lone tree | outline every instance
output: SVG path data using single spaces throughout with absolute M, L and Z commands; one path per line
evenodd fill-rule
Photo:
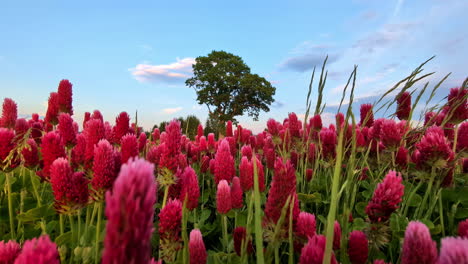
M 269 105 L 274 101 L 273 97 L 276 89 L 264 78 L 256 74 L 252 74 L 249 68 L 240 57 L 224 51 L 213 51 L 206 56 L 201 56 L 196 58 L 196 63 L 192 65 L 194 76 L 186 80 L 186 85 L 196 90 L 198 103 L 207 105 L 209 111 L 210 119 L 218 121 L 218 130 L 220 132 L 226 121 L 230 120 L 237 122 L 235 117 L 246 113 L 255 120 L 258 120 L 259 112 L 262 110 L 266 112 L 270 110 Z

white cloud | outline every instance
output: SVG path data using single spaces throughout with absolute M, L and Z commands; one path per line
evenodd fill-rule
M 180 107 L 177 107 L 173 108 L 167 108 L 163 109 L 163 113 L 168 114 L 173 114 L 178 112 L 182 110 L 184 108 Z
M 143 82 L 164 82 L 169 83 L 182 81 L 190 77 L 192 73 L 192 66 L 195 62 L 195 59 L 191 57 L 181 59 L 177 58 L 175 62 L 168 64 L 153 65 L 148 63 L 138 64 L 133 68 L 129 69 L 136 80 Z

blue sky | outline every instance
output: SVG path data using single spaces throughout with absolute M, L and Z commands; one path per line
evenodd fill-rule
M 141 1 L 130 3 L 126 1 L 59 1 L 3 2 L 0 9 L 0 98 L 11 97 L 19 104 L 19 114 L 45 113 L 49 92 L 56 90 L 60 79 L 69 79 L 74 85 L 74 97 L 75 119 L 80 122 L 85 111 L 101 110 L 105 119 L 113 122 L 120 111 L 127 111 L 133 116 L 138 109 L 139 122 L 148 130 L 154 123 L 194 113 L 204 121 L 207 114 L 206 106 L 197 105 L 195 92 L 184 85 L 195 57 L 206 55 L 213 50 L 224 50 L 241 56 L 254 73 L 264 76 L 277 88 L 274 104 L 269 113 L 261 113 L 259 122 L 253 122 L 247 117 L 238 118 L 242 123 L 258 131 L 271 116 L 282 120 L 289 112 L 304 113 L 305 99 L 312 67 L 320 65 L 325 56 L 329 54 L 328 77 L 324 101 L 331 106 L 339 102 L 342 89 L 354 65 L 358 65 L 356 96 L 363 101 L 374 98 L 411 72 L 419 64 L 433 55 L 438 56 L 424 68 L 428 71 L 437 71 L 427 80 L 434 83 L 447 73 L 452 72 L 440 95 L 447 95 L 448 88 L 460 85 L 467 76 L 468 62 L 468 21 L 465 14 L 468 9 L 468 0 L 411 0 L 293 1 L 271 1 Z

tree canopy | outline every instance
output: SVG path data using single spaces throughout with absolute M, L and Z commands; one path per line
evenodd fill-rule
M 236 122 L 235 117 L 240 115 L 247 114 L 257 121 L 260 111 L 268 112 L 270 110 L 269 105 L 274 102 L 273 96 L 276 90 L 266 79 L 256 74 L 252 74 L 249 68 L 240 57 L 224 51 L 213 51 L 206 56 L 201 56 L 196 58 L 196 63 L 192 65 L 194 76 L 186 80 L 186 85 L 196 90 L 198 103 L 207 105 L 211 118 L 215 118 L 218 122 L 223 123 L 229 120 Z

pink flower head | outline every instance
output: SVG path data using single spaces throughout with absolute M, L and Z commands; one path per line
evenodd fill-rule
M 449 111 L 448 111 L 451 115 L 449 122 L 452 123 L 457 124 L 464 121 L 468 118 L 468 89 L 461 87 L 459 88 L 452 88 L 448 96 L 448 104 Z
M 207 261 L 207 254 L 203 240 L 202 235 L 199 229 L 193 229 L 190 233 L 189 244 L 189 248 L 190 264 L 205 264 Z
M 16 123 L 17 115 L 17 105 L 13 100 L 9 98 L 5 98 L 2 107 L 2 115 L 0 119 L 0 127 L 10 128 L 14 128 Z
M 439 258 L 437 263 L 444 264 L 455 264 L 468 263 L 468 239 L 464 238 L 446 237 L 441 240 L 441 245 Z
M 143 152 L 143 151 L 145 148 L 147 142 L 147 138 L 146 133 L 142 132 L 141 132 L 139 137 L 138 140 L 138 148 L 139 152 Z
M 158 231 L 160 236 L 160 247 L 161 253 L 160 258 L 167 262 L 174 262 L 176 257 L 177 251 L 181 249 L 181 236 L 180 238 L 182 219 L 182 203 L 178 200 L 174 200 L 170 199 L 164 208 L 160 210 L 159 217 L 159 227 Z
M 330 129 L 325 128 L 320 131 L 320 138 L 322 153 L 324 158 L 327 159 L 334 159 L 336 155 L 336 150 L 335 150 L 337 142 L 337 136 L 336 132 Z
M 58 88 L 58 99 L 59 111 L 63 113 L 67 113 L 71 115 L 73 115 L 72 99 L 73 92 L 72 94 L 72 85 L 69 81 L 64 79 L 60 81 Z
M 158 146 L 151 146 L 148 151 L 146 155 L 146 160 L 147 160 L 155 165 L 156 168 L 158 166 L 161 153 L 160 152 L 160 147 Z
M 199 149 L 201 152 L 205 152 L 208 151 L 208 146 L 207 141 L 205 136 L 201 136 L 199 139 Z
M 242 244 L 247 238 L 246 228 L 242 226 L 238 226 L 240 227 L 236 227 L 233 231 L 233 235 L 234 247 L 235 251 L 238 256 L 241 256 L 242 250 Z M 246 244 L 247 249 L 247 253 L 249 253 L 249 254 L 253 252 L 253 247 L 252 242 L 249 238 L 247 246 Z
M 466 220 L 460 222 L 458 226 L 458 236 L 468 239 L 468 219 L 464 219 Z
M 36 142 L 32 139 L 28 139 L 27 144 L 29 145 L 23 149 L 21 153 L 24 159 L 24 166 L 28 168 L 32 168 L 38 165 L 39 163 L 38 148 Z
M 98 119 L 90 119 L 86 124 L 86 126 L 83 132 L 85 136 L 86 143 L 85 154 L 85 163 L 86 161 L 88 167 L 92 165 L 92 161 L 94 154 L 94 148 L 95 146 L 100 140 L 105 138 L 105 130 L 104 125 L 102 121 Z
M 23 118 L 19 118 L 21 119 L 17 119 L 15 125 L 14 129 L 17 136 L 22 138 L 28 130 L 29 129 L 29 125 L 27 120 Z
M 295 235 L 299 237 L 306 240 L 306 241 L 315 235 L 316 231 L 316 221 L 315 216 L 316 215 L 305 212 L 300 212 L 299 217 L 298 215 L 297 223 L 295 227 Z
M 43 163 L 43 167 L 42 171 L 38 172 L 38 174 L 43 180 L 49 179 L 50 173 L 50 168 L 53 162 L 58 158 L 62 157 L 66 157 L 65 149 L 60 136 L 58 132 L 48 132 L 42 139 L 42 143 L 41 148 Z
M 333 245 L 333 249 L 335 250 L 339 250 L 341 246 L 341 227 L 338 221 L 335 220 L 334 225 L 334 230 Z
M 336 125 L 339 129 L 340 128 L 344 127 L 345 119 L 345 117 L 343 113 L 339 112 L 340 113 L 337 113 L 335 117 L 336 119 Z
M 290 160 L 293 165 L 294 168 L 296 169 L 298 165 L 299 157 L 297 152 L 295 151 L 291 151 L 290 154 Z
M 66 214 L 76 209 L 83 207 L 88 202 L 88 182 L 83 173 L 78 172 L 74 174 L 69 163 L 65 158 L 57 158 L 50 167 L 50 180 L 55 200 L 55 208 L 60 213 Z
M 406 168 L 406 167 L 408 163 L 409 156 L 408 155 L 408 151 L 404 146 L 400 146 L 397 152 L 395 160 L 396 164 L 402 168 Z
M 83 125 L 83 129 L 87 128 L 86 127 L 86 123 L 91 119 L 91 113 L 87 112 L 84 113 Z
M 177 172 L 178 162 L 178 157 L 180 153 L 181 149 L 181 138 L 182 134 L 181 133 L 180 122 L 176 120 L 172 120 L 165 128 L 166 138 L 164 141 L 165 146 L 162 150 L 161 155 L 159 167 L 160 169 L 165 168 L 169 170 L 173 173 Z
M 289 160 L 284 164 L 281 158 L 277 158 L 275 165 L 275 170 L 265 207 L 265 220 L 275 225 L 280 218 L 282 209 L 286 202 L 289 196 L 291 196 L 290 203 L 294 198 L 293 219 L 294 224 L 300 214 L 296 191 L 296 179 L 295 170 Z M 289 225 L 289 209 L 285 219 L 285 226 Z
M 94 110 L 91 116 L 91 119 L 95 119 L 100 120 L 103 124 L 104 120 L 103 117 L 100 111 L 98 110 Z
M 209 169 L 210 173 L 214 175 L 215 171 L 215 163 L 216 163 L 215 159 L 210 159 L 209 164 Z
M 253 154 L 252 149 L 250 145 L 245 145 L 243 146 L 242 146 L 241 150 L 242 156 L 244 156 L 248 158 L 248 160 L 251 160 Z
M 361 127 L 371 127 L 373 124 L 374 120 L 373 111 L 372 112 L 373 105 L 371 104 L 361 104 L 360 109 L 360 123 Z
M 77 138 L 77 143 L 73 149 L 72 148 L 71 159 L 72 163 L 75 168 L 79 166 L 79 165 L 83 165 L 85 160 L 86 142 L 86 138 L 84 134 L 85 133 L 81 133 L 77 135 L 76 140 Z
M 462 151 L 468 151 L 468 122 L 463 122 L 458 129 L 458 136 L 457 147 L 457 151 L 461 152 Z
M 429 230 L 426 225 L 420 222 L 416 221 L 411 221 L 407 227 L 405 233 L 405 237 L 403 242 L 402 257 L 402 264 L 418 263 L 427 264 L 431 264 L 436 263 L 438 255 L 437 250 L 436 242 L 432 240 Z
M 401 120 L 408 120 L 410 112 L 411 112 L 411 94 L 408 92 L 403 92 L 397 96 L 397 108 L 396 113 L 397 117 Z
M 122 137 L 126 135 L 128 133 L 130 125 L 130 116 L 125 112 L 121 112 L 116 118 L 115 125 L 113 129 L 114 131 L 114 139 L 117 144 L 120 144 Z
M 197 135 L 199 139 L 201 137 L 204 136 L 204 130 L 202 125 L 200 123 L 197 127 Z
M 58 103 L 58 93 L 54 92 L 51 92 L 48 101 L 48 106 L 46 114 L 44 121 L 47 123 L 54 124 L 54 125 L 58 123 L 59 106 Z
M 385 177 L 383 181 L 377 185 L 372 198 L 369 202 L 366 208 L 366 213 L 369 217 L 372 222 L 383 222 L 389 219 L 390 215 L 399 207 L 399 203 L 402 201 L 402 197 L 404 193 L 404 186 L 402 183 L 402 178 L 400 174 L 394 171 L 390 171 Z
M 160 138 L 160 130 L 157 128 L 156 127 L 153 131 L 152 136 L 153 142 L 157 142 Z
M 312 117 L 309 122 L 310 122 L 311 128 L 315 131 L 319 131 L 321 130 L 323 126 L 321 117 L 320 115 L 316 115 Z
M 350 260 L 352 264 L 364 264 L 367 262 L 368 254 L 368 241 L 365 234 L 363 232 L 359 231 L 355 230 L 357 231 L 352 231 L 349 236 L 348 251 L 348 255 Z
M 122 163 L 126 163 L 130 158 L 137 157 L 139 153 L 138 150 L 138 144 L 137 139 L 135 135 L 130 133 L 122 137 L 121 142 Z
M 233 135 L 233 131 L 232 122 L 230 119 L 228 122 L 227 120 L 226 129 L 226 135 L 224 136 L 228 137 L 232 137 Z
M 375 120 L 373 125 L 370 130 L 370 137 L 371 137 L 375 140 L 380 140 L 381 136 L 381 129 L 383 122 L 387 119 L 381 118 Z
M 316 149 L 316 145 L 314 143 L 310 143 L 309 145 L 308 152 L 308 162 L 312 164 L 315 162 Z
M 15 135 L 14 131 L 6 128 L 0 128 L 0 164 L 2 164 L 6 159 L 15 146 L 14 141 Z
M 209 133 L 208 136 L 207 140 L 208 142 L 208 148 L 210 152 L 213 152 L 215 149 L 216 142 L 214 133 Z
M 187 198 L 186 204 L 186 208 L 190 210 L 194 209 L 198 206 L 198 202 L 200 194 L 197 175 L 194 170 L 190 167 L 186 167 L 179 180 L 181 182 L 182 188 L 180 194 L 180 201 L 185 201 Z
M 313 169 L 309 168 L 307 168 L 306 171 L 306 180 L 308 181 L 312 180 L 314 173 Z
M 93 169 L 93 177 L 91 181 L 92 186 L 97 196 L 98 200 L 102 200 L 104 194 L 107 190 L 111 188 L 114 182 L 117 177 L 116 168 L 115 164 L 114 149 L 108 141 L 103 139 L 98 142 L 95 148 L 94 152 Z
M 43 124 L 40 122 L 33 122 L 31 126 L 31 138 L 32 138 L 37 142 L 35 143 L 40 143 L 41 141 L 42 133 L 44 130 Z
M 290 136 L 298 138 L 299 136 L 300 138 L 300 131 L 302 127 L 302 125 L 297 116 L 294 112 L 288 114 L 288 127 L 290 135 Z
M 321 235 L 316 235 L 309 239 L 308 243 L 302 248 L 300 259 L 300 264 L 322 264 L 323 262 L 324 255 L 325 251 L 326 240 L 325 236 Z M 337 264 L 336 258 L 335 257 L 333 253 L 332 254 L 332 255 L 330 263 L 333 264 Z
M 231 191 L 228 182 L 225 180 L 221 180 L 218 185 L 217 187 L 216 204 L 218 213 L 223 214 L 227 214 L 232 208 L 231 195 Z
M 210 162 L 211 160 L 209 156 L 203 156 L 203 158 L 201 160 L 200 170 L 202 173 L 206 173 L 209 169 L 210 165 Z
M 243 156 L 239 165 L 239 169 L 240 181 L 243 191 L 247 191 L 253 188 L 253 171 L 252 164 L 248 159 L 246 156 Z
M 232 155 L 230 149 L 228 140 L 222 140 L 215 155 L 215 174 L 214 172 L 215 179 L 215 183 L 218 184 L 222 180 L 226 180 L 227 182 L 231 182 L 232 178 L 235 174 L 234 159 Z
M 63 144 L 68 147 L 73 147 L 76 143 L 76 133 L 73 124 L 73 120 L 70 115 L 66 113 L 63 113 L 59 115 L 58 122 L 59 120 L 58 126 L 58 130 L 62 139 Z
M 243 192 L 241 187 L 239 178 L 238 177 L 234 177 L 232 181 L 231 192 L 231 200 L 232 208 L 237 209 L 239 209 L 243 207 Z
M 400 146 L 400 144 L 402 137 L 402 132 L 399 127 L 395 121 L 390 119 L 387 119 L 382 122 L 380 133 L 380 139 L 386 148 L 386 149 L 395 150 Z
M 21 249 L 19 244 L 12 240 L 8 241 L 9 242 L 0 241 L 0 263 L 3 264 L 13 264 L 15 260 L 20 253 Z
M 440 127 L 433 126 L 433 127 L 428 128 L 425 134 L 419 143 L 416 144 L 416 148 L 419 152 L 419 156 L 418 165 L 427 165 L 431 166 L 444 167 L 449 160 L 453 158 L 453 153 L 451 149 L 448 141 L 445 137 L 443 131 Z
M 106 236 L 104 242 L 104 250 L 102 259 L 102 263 L 149 263 L 151 256 L 151 237 L 153 232 L 154 208 L 157 199 L 156 195 L 157 187 L 157 183 L 154 177 L 154 165 L 142 159 L 131 159 L 128 163 L 123 165 L 111 191 L 106 192 L 106 206 L 105 213 L 108 220 L 106 226 Z
M 267 127 L 268 131 L 271 135 L 276 136 L 279 134 L 279 123 L 275 120 L 271 118 L 267 121 Z
M 59 253 L 57 249 L 57 245 L 51 241 L 48 235 L 43 235 L 43 236 L 29 240 L 27 240 L 24 244 L 20 254 L 19 254 L 14 263 L 17 264 L 29 264 L 33 263 L 38 264 L 59 264 L 60 260 Z

